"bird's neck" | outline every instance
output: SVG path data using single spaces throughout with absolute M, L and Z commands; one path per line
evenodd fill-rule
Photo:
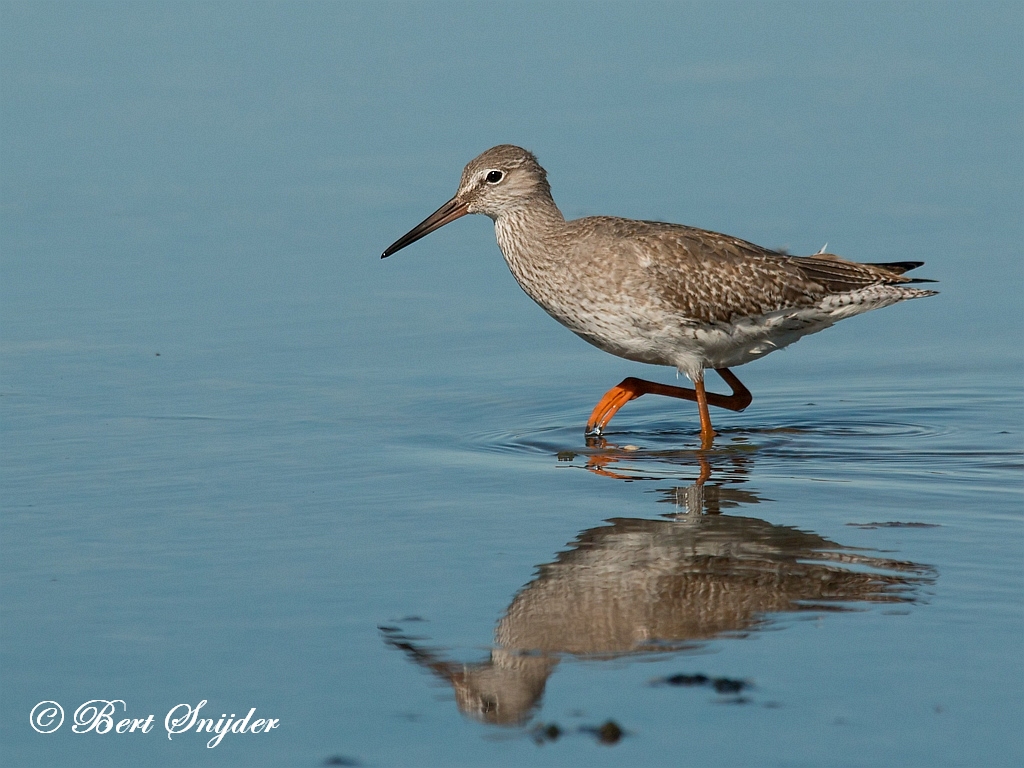
M 541 273 L 559 258 L 558 236 L 565 226 L 565 218 L 549 195 L 531 199 L 528 206 L 506 210 L 494 219 L 498 244 L 512 273 L 527 292 L 536 298 L 531 287 Z

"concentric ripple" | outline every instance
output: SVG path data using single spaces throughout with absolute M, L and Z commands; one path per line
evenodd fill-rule
M 613 428 L 600 438 L 586 438 L 568 414 L 548 414 L 549 422 L 542 415 L 516 429 L 467 434 L 462 445 L 468 451 L 508 455 L 550 456 L 553 462 L 604 468 L 604 473 L 629 478 L 690 477 L 701 458 L 719 470 L 741 457 L 765 469 L 791 467 L 796 460 L 817 473 L 847 474 L 853 465 L 869 465 L 880 472 L 885 465 L 901 471 L 974 471 L 1020 465 L 1020 452 L 1008 443 L 1002 450 L 993 446 L 991 436 L 978 434 L 965 425 L 954 424 L 947 409 L 939 405 L 931 410 L 919 409 L 912 415 L 932 417 L 915 421 L 902 419 L 888 421 L 878 417 L 887 409 L 874 410 L 869 419 L 861 408 L 832 414 L 826 419 L 809 419 L 807 412 L 759 413 L 757 422 L 743 416 L 746 423 L 718 426 L 719 435 L 712 450 L 700 451 L 697 424 L 655 417 L 622 420 L 620 429 Z

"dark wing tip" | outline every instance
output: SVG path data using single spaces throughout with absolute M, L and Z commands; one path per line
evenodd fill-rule
M 871 266 L 881 268 L 898 274 L 902 274 L 908 271 L 918 268 L 925 263 L 921 261 L 903 261 L 899 262 L 873 263 L 868 263 L 867 266 Z
M 907 261 L 903 262 L 898 262 L 878 263 L 870 264 L 870 266 L 881 268 L 899 275 L 922 266 L 925 262 L 917 261 Z M 934 283 L 939 281 L 925 278 L 916 277 L 914 278 L 904 278 L 903 284 Z

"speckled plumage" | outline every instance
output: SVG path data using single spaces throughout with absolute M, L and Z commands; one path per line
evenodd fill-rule
M 722 234 L 675 224 L 599 216 L 566 221 L 553 201 L 546 174 L 531 152 L 508 144 L 485 151 L 466 166 L 455 198 L 383 253 L 385 257 L 465 213 L 483 213 L 494 220 L 498 244 L 511 271 L 525 292 L 554 318 L 587 341 L 615 355 L 640 362 L 674 367 L 699 382 L 706 368 L 724 369 L 749 362 L 848 317 L 908 299 L 934 295 L 934 291 L 911 288 L 902 273 L 920 263 L 861 264 L 823 253 L 807 257 L 795 257 Z

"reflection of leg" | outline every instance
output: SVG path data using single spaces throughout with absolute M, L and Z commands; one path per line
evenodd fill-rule
M 615 387 L 606 392 L 593 411 L 587 424 L 586 434 L 600 434 L 620 408 L 628 402 L 645 394 L 657 394 L 700 403 L 697 390 L 660 384 L 632 377 L 628 377 Z M 751 393 L 728 368 L 715 369 L 732 390 L 730 396 L 703 392 L 703 382 L 699 382 L 706 405 L 712 405 L 735 411 L 743 411 L 752 401 Z M 701 422 L 702 446 L 705 432 L 710 430 L 710 416 L 706 419 L 702 416 Z
M 635 475 L 615 472 L 608 469 L 609 466 L 619 461 L 622 455 L 617 446 L 610 446 L 604 438 L 599 436 L 586 436 L 586 443 L 587 447 L 601 452 L 590 454 L 585 469 L 599 475 L 616 479 L 629 480 L 635 479 Z
M 589 457 L 586 465 L 586 469 L 599 475 L 616 479 L 629 480 L 635 479 L 632 475 L 612 471 L 607 467 L 619 461 L 618 457 L 608 454 L 594 454 Z
M 604 452 L 590 455 L 585 468 L 590 471 L 600 475 L 617 479 L 632 480 L 637 476 L 632 474 L 614 472 L 607 468 L 621 459 L 622 453 L 612 453 L 609 448 L 616 450 L 617 446 L 610 446 L 603 437 L 588 437 L 586 441 L 587 447 Z M 699 474 L 692 487 L 700 489 L 713 473 L 707 457 L 702 453 L 697 453 L 696 457 L 699 465 Z
M 692 520 L 705 514 L 718 514 L 717 510 L 713 511 L 707 506 L 705 482 L 712 476 L 711 466 L 706 454 L 698 451 L 696 455 L 700 470 L 699 475 L 693 484 L 683 487 L 677 487 L 673 489 L 674 500 L 677 508 L 682 507 L 675 517 L 679 520 Z M 712 490 L 717 486 L 710 486 Z
M 695 483 L 695 487 L 701 487 L 711 476 L 711 467 L 706 457 L 702 454 L 698 454 L 698 459 L 700 467 L 700 473 Z

